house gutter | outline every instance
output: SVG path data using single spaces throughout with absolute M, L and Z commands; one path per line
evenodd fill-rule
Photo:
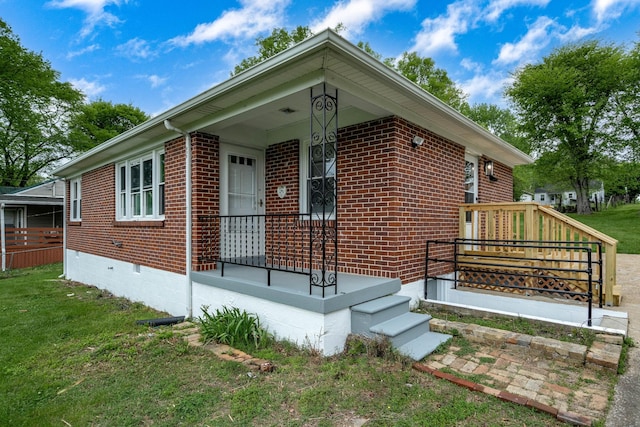
M 187 318 L 191 318 L 193 310 L 193 294 L 192 289 L 193 285 L 191 272 L 192 268 L 191 262 L 192 260 L 192 185 L 191 176 L 191 138 L 190 134 L 173 126 L 169 120 L 165 118 L 164 123 L 165 128 L 180 134 L 184 136 L 185 140 L 185 198 L 186 202 L 185 211 L 185 252 L 186 294 L 187 314 Z

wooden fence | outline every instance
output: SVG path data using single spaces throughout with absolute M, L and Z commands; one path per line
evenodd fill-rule
M 5 227 L 4 252 L 6 269 L 14 269 L 30 267 L 63 261 L 63 228 L 19 228 Z

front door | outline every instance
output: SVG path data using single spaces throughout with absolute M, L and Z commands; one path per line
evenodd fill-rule
M 223 259 L 233 259 L 247 261 L 248 257 L 257 259 L 264 256 L 264 216 L 264 182 L 264 156 L 261 151 L 244 147 L 221 144 L 220 155 L 220 210 L 223 217 L 221 223 L 221 255 Z

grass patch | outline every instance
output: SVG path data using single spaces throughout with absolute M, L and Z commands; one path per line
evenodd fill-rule
M 286 342 L 274 342 L 256 352 L 269 355 L 278 367 L 273 373 L 248 375 L 248 368 L 239 363 L 223 361 L 204 349 L 189 347 L 167 327 L 154 328 L 136 324 L 136 320 L 166 316 L 142 305 L 118 298 L 94 288 L 55 279 L 61 272 L 61 265 L 14 272 L 0 283 L 0 425 L 22 426 L 43 425 L 140 425 L 173 426 L 181 425 L 326 426 L 350 425 L 357 418 L 368 419 L 367 426 L 460 425 L 542 426 L 563 425 L 549 416 L 478 393 L 474 393 L 416 371 L 381 343 L 358 344 L 339 356 L 324 358 Z
M 597 212 L 590 215 L 567 214 L 571 217 L 593 228 L 618 240 L 617 253 L 636 254 L 640 254 L 640 204 L 627 204 Z

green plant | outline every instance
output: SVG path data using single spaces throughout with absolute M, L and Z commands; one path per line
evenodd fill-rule
M 205 341 L 215 341 L 219 343 L 235 346 L 239 344 L 248 347 L 252 346 L 258 349 L 261 345 L 271 341 L 271 336 L 265 329 L 261 327 L 260 322 L 257 316 L 235 307 L 231 308 L 224 306 L 220 309 L 216 309 L 215 314 L 208 313 L 209 306 L 202 306 L 203 316 L 199 318 L 200 323 L 201 335 Z

